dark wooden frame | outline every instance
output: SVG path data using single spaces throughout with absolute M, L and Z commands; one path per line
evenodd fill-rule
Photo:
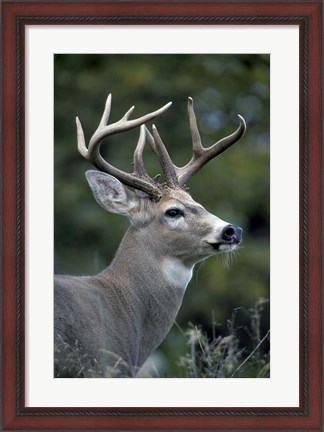
M 181 430 L 286 430 L 321 431 L 323 427 L 322 409 L 323 399 L 321 342 L 322 338 L 322 311 L 323 307 L 321 287 L 322 275 L 322 243 L 320 234 L 322 221 L 322 178 L 321 174 L 322 158 L 322 58 L 322 0 L 287 1 L 265 2 L 261 0 L 244 3 L 237 0 L 232 2 L 213 1 L 205 2 L 128 2 L 104 1 L 95 3 L 55 1 L 21 2 L 3 1 L 2 6 L 2 109 L 3 115 L 2 138 L 2 245 L 3 251 L 2 266 L 2 339 L 3 343 L 2 362 L 2 405 L 3 415 L 2 426 L 4 430 L 62 430 L 66 429 L 87 430 Z M 26 408 L 24 402 L 24 308 L 25 288 L 24 283 L 25 267 L 24 244 L 24 186 L 25 182 L 24 161 L 24 27 L 28 25 L 83 24 L 109 24 L 148 24 L 153 25 L 176 24 L 190 25 L 195 24 L 249 24 L 298 25 L 300 31 L 300 264 L 300 404 L 298 408 L 113 408 Z

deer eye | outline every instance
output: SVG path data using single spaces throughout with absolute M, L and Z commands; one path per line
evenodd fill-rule
M 184 214 L 182 210 L 176 208 L 172 208 L 172 209 L 167 210 L 165 213 L 166 216 L 172 218 L 181 217 L 179 216 L 184 216 Z

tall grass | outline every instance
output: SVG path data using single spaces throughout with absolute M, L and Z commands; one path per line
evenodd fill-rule
M 225 335 L 217 335 L 219 325 L 215 320 L 212 312 L 211 336 L 199 326 L 191 323 L 186 331 L 180 330 L 186 339 L 188 350 L 186 354 L 179 359 L 179 365 L 183 370 L 184 377 L 197 378 L 234 378 L 248 377 L 265 378 L 270 377 L 270 329 L 263 334 L 261 328 L 262 313 L 266 304 L 269 303 L 267 299 L 259 298 L 253 307 L 249 309 L 241 307 L 233 310 L 231 318 L 227 322 L 227 329 Z M 248 323 L 243 325 L 237 325 L 239 315 L 248 316 Z M 250 341 L 249 346 L 242 346 L 242 332 L 246 335 Z

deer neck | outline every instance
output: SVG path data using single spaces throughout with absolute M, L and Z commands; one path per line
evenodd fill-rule
M 122 317 L 123 325 L 128 325 L 129 331 L 133 332 L 137 341 L 136 353 L 132 357 L 137 357 L 136 365 L 141 366 L 150 353 L 160 344 L 174 323 L 176 316 L 181 305 L 186 288 L 192 276 L 193 265 L 186 265 L 178 257 L 161 256 L 144 241 L 141 231 L 131 227 L 125 235 L 112 263 L 99 277 L 104 278 L 109 282 L 123 299 L 123 303 L 129 305 L 124 309 L 128 312 Z
M 158 245 L 154 245 L 145 238 L 145 230 L 141 231 L 131 227 L 127 232 L 124 237 L 113 261 L 106 271 L 110 272 L 122 272 L 128 276 L 128 282 L 135 282 L 134 288 L 145 284 L 147 290 L 157 295 L 162 291 L 168 290 L 182 299 L 188 284 L 191 279 L 194 265 L 185 261 L 179 257 L 161 253 L 161 249 Z

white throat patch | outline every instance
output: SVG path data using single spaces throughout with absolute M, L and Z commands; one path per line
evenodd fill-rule
M 185 290 L 192 277 L 193 267 L 189 267 L 184 265 L 179 259 L 173 258 L 168 258 L 163 260 L 162 265 L 162 271 L 165 278 L 167 282 L 171 285 Z

